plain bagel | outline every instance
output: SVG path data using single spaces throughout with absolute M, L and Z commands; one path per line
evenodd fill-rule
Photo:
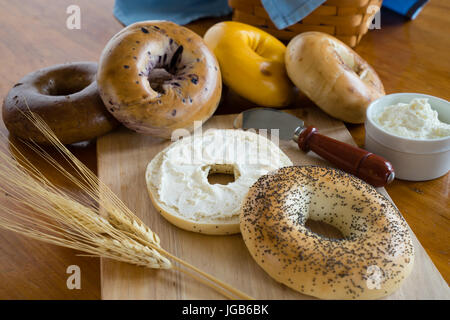
M 119 32 L 108 42 L 101 55 L 97 79 L 101 96 L 110 113 L 127 127 L 138 132 L 166 138 L 170 138 L 173 130 L 178 129 L 193 130 L 195 121 L 205 122 L 217 108 L 221 94 L 221 74 L 217 61 L 200 36 L 186 28 L 167 21 L 146 21 L 133 24 Z
M 288 44 L 285 58 L 287 73 L 294 84 L 325 112 L 334 117 L 349 123 L 361 123 L 365 121 L 366 109 L 371 102 L 385 94 L 383 84 L 374 69 L 354 51 L 344 43 L 334 37 L 324 33 L 316 32 L 305 32 L 294 37 Z
M 217 130 L 210 130 L 199 136 L 193 135 L 182 139 L 170 145 L 154 157 L 147 166 L 146 175 L 147 188 L 153 204 L 165 219 L 182 229 L 207 234 L 222 235 L 239 233 L 239 216 L 240 206 L 245 195 L 252 184 L 263 174 L 283 166 L 292 165 L 291 161 L 273 142 L 262 136 L 255 133 L 238 130 Z M 234 175 L 234 181 L 225 185 L 221 184 L 209 184 L 208 175 L 215 172 Z
M 414 259 L 414 249 L 408 226 L 402 216 L 389 200 L 376 191 L 372 186 L 353 176 L 335 169 L 315 166 L 290 166 L 261 177 L 250 189 L 243 203 L 240 218 L 241 232 L 246 245 L 255 261 L 274 279 L 301 293 L 325 299 L 374 299 L 389 295 L 399 287 L 412 270 Z M 304 225 L 308 219 L 323 221 L 339 229 L 343 233 L 344 239 L 331 239 L 313 232 Z
M 63 144 L 69 144 L 92 139 L 102 135 L 115 128 L 119 124 L 107 111 L 98 93 L 96 80 L 97 62 L 78 62 L 56 65 L 35 71 L 22 78 L 9 92 L 3 103 L 3 121 L 11 134 L 27 140 L 32 140 L 37 143 L 48 144 L 47 140 L 33 124 L 27 120 L 24 112 L 31 111 L 40 116 L 48 125 Z
M 265 31 L 249 25 L 232 21 L 228 21 L 215 24 L 205 34 L 203 39 L 216 56 L 219 62 L 225 84 L 241 96 L 252 102 L 262 106 L 275 107 L 287 106 L 292 100 L 294 93 L 293 86 L 286 73 L 284 61 L 286 48 L 283 43 Z

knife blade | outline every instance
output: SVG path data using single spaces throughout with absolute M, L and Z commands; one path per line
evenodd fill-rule
M 289 140 L 293 138 L 295 130 L 300 127 L 303 128 L 304 124 L 303 120 L 285 112 L 276 109 L 264 108 L 252 108 L 241 113 L 234 119 L 234 128 L 251 129 L 265 129 L 270 130 L 272 129 L 279 130 L 279 138 L 283 140 Z

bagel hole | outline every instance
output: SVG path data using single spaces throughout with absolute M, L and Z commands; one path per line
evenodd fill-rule
M 163 86 L 166 82 L 171 81 L 174 77 L 174 75 L 164 68 L 155 68 L 149 73 L 148 78 L 149 83 L 151 88 L 155 91 L 162 94 L 165 94 L 165 90 Z
M 182 57 L 183 51 L 184 49 L 182 45 L 178 45 L 172 40 L 164 55 L 154 56 L 154 59 L 158 59 L 147 67 L 148 73 L 148 80 L 151 88 L 158 93 L 165 94 L 164 84 L 168 84 L 173 81 L 177 74 Z
M 42 93 L 46 95 L 53 96 L 65 96 L 74 94 L 81 91 L 90 85 L 93 82 L 88 79 L 83 79 L 77 78 L 76 81 L 71 79 L 63 81 L 55 81 L 54 79 L 50 79 L 45 87 L 41 89 Z
M 311 219 L 307 219 L 305 226 L 311 231 L 323 237 L 339 240 L 345 239 L 345 237 L 341 231 L 337 228 L 325 222 Z
M 239 174 L 238 175 L 237 169 L 232 165 L 223 164 L 219 165 L 214 165 L 206 168 L 208 171 L 207 179 L 209 184 L 213 185 L 216 184 L 227 185 L 234 182 Z
M 330 40 L 331 45 L 334 49 L 336 55 L 343 65 L 347 66 L 350 69 L 361 78 L 363 78 L 366 76 L 367 70 L 361 65 L 361 61 L 355 55 L 351 54 L 346 47 L 342 46 L 342 45 Z
M 210 185 L 216 184 L 227 185 L 235 181 L 235 177 L 234 174 L 220 173 L 217 172 L 213 173 L 209 173 L 207 178 Z

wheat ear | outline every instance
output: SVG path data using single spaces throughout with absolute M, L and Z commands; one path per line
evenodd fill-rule
M 159 237 L 147 226 L 88 168 L 65 147 L 41 118 L 32 112 L 25 112 L 27 119 L 34 124 L 55 148 L 75 173 L 70 173 L 67 169 L 40 146 L 29 142 L 23 142 L 56 170 L 76 185 L 83 193 L 81 198 L 57 187 L 42 174 L 20 151 L 11 141 L 9 146 L 18 159 L 11 157 L 7 149 L 7 138 L 2 136 L 0 150 L 0 191 L 2 198 L 0 202 L 0 227 L 4 228 L 41 241 L 82 251 L 88 255 L 108 258 L 149 268 L 172 269 L 182 272 L 207 285 L 228 298 L 253 299 L 249 296 L 178 258 L 161 248 Z M 171 260 L 183 266 L 182 268 L 173 265 Z

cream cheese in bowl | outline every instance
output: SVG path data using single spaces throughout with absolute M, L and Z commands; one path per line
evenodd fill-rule
M 428 95 L 412 93 L 398 93 L 384 96 L 372 102 L 367 109 L 367 115 L 365 125 L 366 132 L 365 141 L 365 148 L 369 151 L 380 155 L 392 163 L 397 178 L 406 180 L 419 181 L 434 179 L 446 174 L 450 169 L 450 103 L 446 100 Z
M 373 120 L 383 129 L 392 134 L 403 137 L 413 139 L 438 139 L 450 136 L 450 125 L 439 120 L 437 111 L 432 109 L 428 98 L 415 98 L 409 103 L 400 103 L 386 106 L 375 115 Z

